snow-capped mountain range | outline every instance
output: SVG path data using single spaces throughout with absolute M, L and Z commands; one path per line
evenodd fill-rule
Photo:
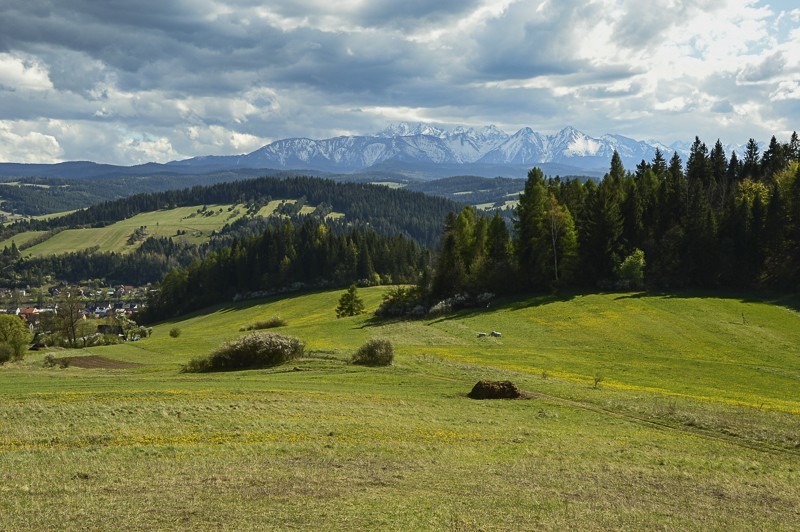
M 569 172 L 597 175 L 607 170 L 612 153 L 617 150 L 627 168 L 631 168 L 643 160 L 652 161 L 657 147 L 668 160 L 676 150 L 685 162 L 690 143 L 676 143 L 670 146 L 654 141 L 641 141 L 614 134 L 592 137 L 572 127 L 567 127 L 552 135 L 541 134 L 527 127 L 510 135 L 492 125 L 479 128 L 457 127 L 449 130 L 429 124 L 402 122 L 390 126 L 373 135 L 343 136 L 327 139 L 291 138 L 276 141 L 244 156 L 202 157 L 168 163 L 172 167 L 218 167 L 300 169 L 345 173 L 369 171 L 387 171 L 412 168 L 423 173 L 425 168 L 446 167 L 448 172 L 499 175 L 500 167 L 508 167 L 510 176 L 525 171 L 534 165 L 549 167 L 564 174 Z M 735 149 L 741 154 L 741 147 L 728 145 L 725 152 Z

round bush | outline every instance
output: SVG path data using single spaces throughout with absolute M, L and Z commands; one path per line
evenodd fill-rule
M 224 344 L 209 355 L 191 360 L 183 369 L 187 372 L 205 372 L 261 368 L 277 365 L 302 355 L 304 350 L 304 344 L 295 338 L 268 332 L 254 332 Z
M 177 327 L 174 327 L 170 329 L 169 334 L 170 337 L 175 338 L 179 337 L 181 333 L 181 329 Z
M 392 364 L 394 354 L 392 344 L 388 340 L 382 339 L 371 339 L 361 346 L 352 357 L 351 362 L 354 364 L 373 366 L 388 366 Z

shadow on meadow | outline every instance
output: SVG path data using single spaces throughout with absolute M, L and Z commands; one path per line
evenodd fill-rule
M 614 300 L 639 299 L 651 298 L 656 299 L 728 299 L 738 301 L 742 303 L 765 303 L 785 307 L 796 312 L 800 312 L 800 294 L 787 294 L 771 292 L 742 292 L 721 290 L 711 291 L 698 291 L 688 290 L 686 291 L 646 291 L 629 294 L 624 294 L 614 298 Z

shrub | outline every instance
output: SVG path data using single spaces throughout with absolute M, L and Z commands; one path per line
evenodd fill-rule
M 276 333 L 254 332 L 224 344 L 209 355 L 193 359 L 183 368 L 183 372 L 204 372 L 262 368 L 277 365 L 302 355 L 304 350 L 304 344 L 296 338 L 281 335 Z
M 261 330 L 266 329 L 275 328 L 287 325 L 287 321 L 279 316 L 273 316 L 267 320 L 262 321 L 258 321 L 254 323 L 240 329 L 241 331 Z
M 29 331 L 25 322 L 16 316 L 12 315 L 0 315 L 0 342 L 11 350 L 11 359 L 16 360 L 21 360 L 28 348 L 33 336 Z M 0 355 L 0 361 L 5 356 Z
M 643 250 L 635 249 L 631 254 L 622 261 L 617 270 L 618 282 L 619 288 L 624 290 L 631 289 L 642 289 L 644 286 L 644 271 L 646 263 Z
M 388 366 L 392 364 L 394 354 L 392 345 L 388 340 L 382 339 L 371 339 L 361 346 L 352 357 L 351 362 L 355 364 L 371 366 Z
M 71 362 L 71 358 L 56 358 L 53 354 L 47 353 L 43 360 L 43 366 L 50 368 L 57 366 L 63 369 L 69 367 Z
M 175 338 L 179 337 L 181 333 L 181 329 L 177 327 L 174 327 L 170 329 L 169 334 L 170 337 Z
M 14 357 L 14 350 L 8 343 L 2 342 L 0 345 L 0 365 L 1 365 L 10 360 Z
M 381 317 L 396 317 L 414 314 L 416 308 L 422 304 L 423 300 L 423 295 L 417 287 L 403 287 L 398 286 L 389 288 L 383 296 L 382 302 L 376 310 L 375 315 Z

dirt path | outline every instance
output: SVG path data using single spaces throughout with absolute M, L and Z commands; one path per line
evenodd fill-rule
M 89 369 L 127 369 L 141 366 L 142 364 L 119 361 L 106 358 L 101 356 L 91 355 L 92 356 L 68 357 L 64 357 L 64 360 L 69 360 L 69 366 L 74 367 Z

